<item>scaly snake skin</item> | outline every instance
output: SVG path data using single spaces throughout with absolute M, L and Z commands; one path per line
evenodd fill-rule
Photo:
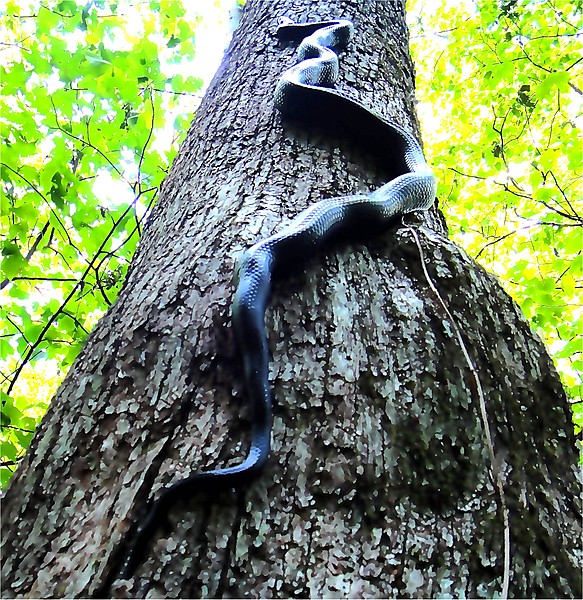
M 300 214 L 280 232 L 254 245 L 241 256 L 236 269 L 236 290 L 232 307 L 234 327 L 244 366 L 246 385 L 253 412 L 250 450 L 244 462 L 232 467 L 197 473 L 172 485 L 161 494 L 139 529 L 120 573 L 121 578 L 131 578 L 161 520 L 176 501 L 202 491 L 211 492 L 238 487 L 250 481 L 261 471 L 269 456 L 272 421 L 272 405 L 268 379 L 269 358 L 264 320 L 266 306 L 270 293 L 273 273 L 288 263 L 300 263 L 313 255 L 334 236 L 362 226 L 376 230 L 388 224 L 395 216 L 430 207 L 434 201 L 436 183 L 416 140 L 400 128 L 357 102 L 343 96 L 329 87 L 335 84 L 338 74 L 338 58 L 334 51 L 345 47 L 354 32 L 352 22 L 345 20 L 338 20 L 299 24 L 283 18 L 276 35 L 283 41 L 303 40 L 298 49 L 298 64 L 284 72 L 275 89 L 274 104 L 283 116 L 316 123 L 335 118 L 344 133 L 365 138 L 365 144 L 375 152 L 383 152 L 392 168 L 401 172 L 398 176 L 371 193 L 326 199 L 311 206 Z

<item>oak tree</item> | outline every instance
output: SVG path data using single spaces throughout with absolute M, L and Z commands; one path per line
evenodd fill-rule
M 148 505 L 161 489 L 193 472 L 239 463 L 246 454 L 250 415 L 246 413 L 242 371 L 230 324 L 233 270 L 238 253 L 274 231 L 318 199 L 374 189 L 396 174 L 339 130 L 332 132 L 281 120 L 270 101 L 277 77 L 295 61 L 295 47 L 276 44 L 273 32 L 281 14 L 302 21 L 343 17 L 353 19 L 357 35 L 341 59 L 340 89 L 418 136 L 414 105 L 414 70 L 408 51 L 403 2 L 251 0 L 223 62 L 196 115 L 147 224 L 117 301 L 94 329 L 52 403 L 3 502 L 3 581 L 5 597 L 56 596 L 235 596 L 515 596 L 575 597 L 581 584 L 578 562 L 577 464 L 569 406 L 550 358 L 515 304 L 496 281 L 450 240 L 439 208 L 399 219 L 383 234 L 365 235 L 327 250 L 276 285 L 267 319 L 275 413 L 272 458 L 261 476 L 245 489 L 183 498 L 161 524 L 132 580 L 120 580 L 118 571 Z

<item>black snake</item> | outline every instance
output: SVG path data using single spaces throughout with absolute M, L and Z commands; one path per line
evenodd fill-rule
M 300 214 L 280 232 L 254 245 L 241 256 L 236 269 L 236 289 L 232 307 L 233 323 L 244 365 L 246 385 L 253 413 L 250 450 L 244 461 L 236 466 L 197 473 L 168 487 L 154 503 L 149 513 L 139 529 L 120 572 L 122 578 L 131 578 L 160 522 L 174 503 L 197 492 L 236 488 L 252 480 L 266 463 L 269 454 L 272 423 L 272 405 L 268 379 L 269 359 L 264 319 L 273 273 L 289 261 L 300 262 L 310 256 L 334 236 L 364 223 L 376 229 L 387 224 L 397 215 L 430 207 L 434 200 L 436 183 L 416 140 L 400 128 L 364 106 L 331 89 L 338 77 L 338 59 L 335 51 L 344 47 L 353 36 L 353 24 L 345 19 L 299 24 L 283 19 L 277 31 L 279 39 L 285 41 L 302 40 L 298 50 L 298 64 L 284 72 L 275 89 L 274 103 L 283 116 L 318 123 L 334 118 L 346 133 L 365 137 L 365 144 L 375 152 L 381 152 L 399 175 L 372 193 L 326 199 L 311 206 Z

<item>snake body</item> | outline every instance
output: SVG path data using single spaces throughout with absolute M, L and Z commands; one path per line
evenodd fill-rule
M 138 531 L 120 573 L 121 578 L 131 577 L 161 520 L 176 501 L 200 492 L 210 492 L 239 487 L 254 479 L 265 465 L 269 455 L 272 423 L 272 404 L 268 378 L 269 359 L 264 317 L 274 273 L 290 263 L 305 260 L 337 234 L 364 225 L 377 229 L 387 224 L 397 215 L 430 207 L 435 197 L 435 180 L 415 139 L 399 127 L 359 103 L 344 96 L 332 89 L 338 75 L 338 60 L 336 52 L 347 44 L 353 33 L 353 24 L 346 20 L 323 21 L 315 23 L 297 24 L 285 19 L 277 30 L 278 39 L 285 41 L 302 40 L 298 50 L 298 63 L 283 73 L 275 89 L 274 104 L 284 117 L 320 123 L 335 118 L 344 132 L 364 139 L 365 144 L 374 152 L 381 152 L 399 175 L 372 193 L 326 199 L 307 208 L 278 233 L 252 246 L 239 259 L 235 274 L 236 289 L 232 307 L 233 323 L 243 364 L 247 391 L 252 410 L 252 425 L 250 449 L 244 461 L 236 466 L 197 473 L 170 486 L 157 499 Z

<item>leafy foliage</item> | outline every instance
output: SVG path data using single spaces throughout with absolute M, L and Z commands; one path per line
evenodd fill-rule
M 116 297 L 139 238 L 142 223 L 156 197 L 161 182 L 177 148 L 176 131 L 185 133 L 202 83 L 198 78 L 172 74 L 173 64 L 194 57 L 194 21 L 187 21 L 182 3 L 150 1 L 136 5 L 122 2 L 91 1 L 80 7 L 74 0 L 45 3 L 9 2 L 2 17 L 2 53 L 0 57 L 2 92 L 0 115 L 2 203 L 2 306 L 6 325 L 2 339 L 2 465 L 0 473 L 3 485 L 23 454 L 63 372 L 70 366 L 92 326 Z
M 483 0 L 473 3 L 409 2 L 412 46 L 417 66 L 417 86 L 427 154 L 440 182 L 439 198 L 455 240 L 492 272 L 496 273 L 509 293 L 516 299 L 535 331 L 546 341 L 572 402 L 576 423 L 582 426 L 583 344 L 581 293 L 583 256 L 583 216 L 581 176 L 581 143 L 577 123 L 582 121 L 580 77 L 583 64 L 580 28 L 582 1 L 524 0 L 504 0 L 499 3 Z

